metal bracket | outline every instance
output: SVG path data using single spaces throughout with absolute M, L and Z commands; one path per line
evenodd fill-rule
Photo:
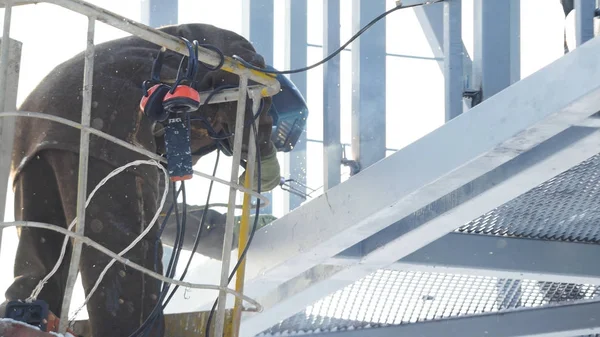
M 350 168 L 350 176 L 352 176 L 360 172 L 361 170 L 361 166 L 359 162 L 355 160 L 351 160 L 347 158 L 346 153 L 346 146 L 349 144 L 342 144 L 342 157 L 341 164 Z
M 471 101 L 471 108 L 472 108 L 481 103 L 483 95 L 482 90 L 478 90 L 468 89 L 463 92 L 463 98 L 470 99 Z

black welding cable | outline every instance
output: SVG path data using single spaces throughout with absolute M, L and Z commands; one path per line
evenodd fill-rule
M 201 220 L 190 256 L 182 274 L 181 279 L 182 281 L 187 274 L 190 265 L 195 253 L 199 245 L 200 240 L 204 226 L 206 217 L 206 211 L 208 210 L 210 202 L 214 180 L 211 179 L 207 196 L 205 207 L 203 211 L 204 213 Z M 215 177 L 220 157 L 220 151 L 217 151 L 217 156 L 214 167 L 212 176 Z M 174 295 L 180 285 L 176 285 L 174 289 L 170 295 L 167 299 L 165 303 L 165 307 Z
M 165 276 L 172 278 L 174 273 L 173 265 L 177 263 L 176 252 L 182 243 L 181 223 L 179 219 L 179 213 L 177 205 L 177 200 L 179 195 L 183 190 L 184 188 L 183 183 L 174 195 L 173 193 L 173 202 L 166 215 L 160 228 L 159 233 L 163 231 L 173 210 L 175 210 L 176 222 L 176 236 L 171 257 L 165 272 Z M 154 308 L 143 323 L 129 336 L 131 337 L 147 335 L 153 326 L 156 319 L 161 314 L 161 304 L 168 290 L 169 283 L 163 283 L 161 293 L 157 300 L 157 303 Z M 158 247 L 156 247 L 155 254 L 155 266 L 157 263 L 158 255 L 157 253 Z M 172 184 L 172 189 L 175 190 L 176 186 L 174 182 Z M 160 238 L 160 233 L 156 235 Z
M 177 216 L 177 226 L 176 243 L 173 248 L 173 251 L 167 272 L 168 276 L 166 277 L 174 278 L 176 271 L 180 255 L 183 248 L 185 236 L 185 229 L 187 221 L 187 196 L 185 188 L 185 181 L 181 181 L 181 189 L 183 201 L 182 210 L 183 211 L 181 225 Z M 160 305 L 163 311 L 174 293 L 174 291 L 165 303 L 164 301 L 172 284 L 163 284 L 163 289 L 161 292 L 159 300 L 150 315 L 148 324 L 144 329 L 143 327 L 144 332 L 142 336 L 146 336 L 155 324 L 157 318 L 160 316 L 161 312 L 159 306 Z M 191 132 L 191 124 L 189 113 L 186 117 L 188 132 Z M 177 197 L 174 196 L 173 204 L 176 210 L 176 214 L 178 217 Z M 183 280 L 183 275 L 180 279 Z
M 186 197 L 185 182 L 181 181 L 181 188 L 183 201 L 181 223 L 178 221 L 176 240 L 173 249 L 173 251 L 167 272 L 169 278 L 174 278 L 182 249 L 185 236 L 185 229 L 187 213 L 186 204 Z M 166 297 L 171 286 L 169 283 L 165 283 L 162 290 L 158 301 L 149 318 L 149 321 L 147 325 L 143 330 L 142 336 L 147 336 L 156 322 L 162 312 L 166 308 L 166 303 L 163 302 Z M 177 217 L 179 216 L 178 212 L 177 199 L 174 197 L 174 205 Z
M 173 203 L 169 209 L 157 234 L 157 241 L 160 242 L 160 237 L 169 219 L 174 208 L 176 215 L 176 225 L 177 231 L 172 253 L 168 266 L 165 273 L 167 277 L 173 278 L 175 273 L 180 253 L 183 247 L 187 209 L 185 189 L 185 184 L 182 182 L 179 190 L 174 194 Z M 161 292 L 156 305 L 150 314 L 140 327 L 130 335 L 130 337 L 137 336 L 142 332 L 144 336 L 150 331 L 156 320 L 161 313 L 161 306 L 163 310 L 175 291 L 171 295 L 164 304 L 160 305 L 166 296 L 171 284 L 163 284 Z M 220 69 L 224 63 L 225 57 L 223 53 L 216 47 L 209 45 L 201 45 L 201 46 L 215 51 L 220 55 L 221 61 L 218 66 L 211 68 L 204 64 L 201 64 L 211 71 Z M 188 57 L 188 73 L 195 74 L 199 62 L 196 57 Z M 180 224 L 177 203 L 178 196 L 183 191 L 183 220 Z M 197 53 L 199 43 L 196 41 L 190 42 L 183 38 L 187 45 Z M 157 271 L 158 255 L 158 244 L 155 250 L 155 268 Z M 178 73 L 178 78 L 182 67 L 186 57 L 183 57 L 180 62 Z M 213 92 L 208 98 L 206 103 L 217 93 Z M 188 114 L 188 130 L 190 130 L 190 119 Z M 153 63 L 153 69 L 156 68 L 157 60 Z M 195 81 L 192 80 L 191 84 L 194 85 Z M 175 183 L 173 183 L 173 189 L 175 189 Z M 157 77 L 152 79 L 158 81 Z M 211 189 L 213 182 L 211 181 Z M 185 272 L 187 272 L 187 266 Z
M 174 295 L 179 286 L 176 286 L 163 303 L 162 303 L 166 296 L 170 286 L 169 284 L 163 284 L 163 288 L 156 306 L 147 319 L 131 336 L 136 336 L 143 332 L 142 337 L 148 334 L 160 314 L 161 302 L 163 311 Z M 184 237 L 180 233 L 181 226 L 177 216 L 177 232 L 171 258 L 165 274 L 169 277 L 174 277 L 173 264 L 178 262 L 178 256 L 183 246 L 183 241 Z M 225 89 L 234 88 L 238 88 L 235 86 L 229 86 L 225 85 L 215 89 L 206 99 L 205 104 L 208 104 L 215 94 Z M 205 217 L 203 217 L 201 223 L 194 245 L 192 252 L 195 252 L 198 246 L 200 237 L 204 226 Z M 162 233 L 174 206 L 177 211 L 176 196 L 173 203 L 161 227 L 160 232 Z M 207 210 L 210 202 L 214 180 L 211 180 L 205 208 Z M 186 275 L 193 257 L 192 253 L 181 277 L 181 281 Z M 213 177 L 216 176 L 220 152 L 218 150 L 217 158 L 213 172 Z M 188 126 L 193 119 L 188 114 Z M 178 195 L 185 186 L 182 184 L 177 194 Z M 188 209 L 183 210 L 185 216 Z M 186 201 L 182 207 L 186 208 Z M 213 139 L 217 136 L 213 134 Z M 186 198 L 185 193 L 183 198 Z M 215 130 L 209 130 L 209 132 Z

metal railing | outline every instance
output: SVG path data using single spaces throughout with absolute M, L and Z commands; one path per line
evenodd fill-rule
M 34 3 L 44 2 L 57 5 L 88 17 L 87 44 L 84 69 L 82 113 L 81 124 L 34 112 L 0 112 L 0 117 L 17 116 L 36 118 L 46 118 L 81 129 L 78 181 L 77 212 L 76 234 L 83 237 L 88 170 L 89 146 L 89 135 L 93 134 L 104 138 L 161 162 L 167 162 L 164 158 L 94 129 L 90 127 L 95 43 L 94 45 L 95 23 L 99 21 L 185 56 L 190 56 L 185 43 L 178 38 L 80 0 L 41 0 Z M 239 88 L 226 90 L 215 94 L 209 104 L 238 101 L 235 134 L 243 135 L 246 100 L 248 95 L 254 102 L 253 107 L 254 114 L 258 111 L 260 98 L 276 95 L 280 89 L 280 84 L 272 75 L 247 68 L 232 58 L 226 56 L 221 69 L 239 75 Z M 234 137 L 231 179 L 229 183 L 205 174 L 194 173 L 230 186 L 229 197 L 229 205 L 235 205 L 237 190 L 256 197 L 263 201 L 262 207 L 269 205 L 269 200 L 252 191 L 252 180 L 248 178 L 253 176 L 256 150 L 252 131 L 250 134 L 247 177 L 244 188 L 237 184 L 243 137 Z M 222 336 L 225 325 L 226 298 L 231 257 L 230 253 L 233 240 L 235 207 L 228 207 L 222 258 L 221 275 L 214 332 L 214 336 Z M 82 250 L 82 240 L 75 235 L 65 294 L 62 305 L 62 313 L 68 313 L 73 291 L 79 268 L 79 262 Z M 0 107 L 4 106 L 6 90 L 6 69 L 8 61 L 8 43 L 2 43 L 0 57 L 0 96 Z M 11 10 L 13 6 L 31 4 L 35 2 L 23 0 L 0 0 L 0 7 L 5 7 L 5 15 L 3 41 L 9 41 L 10 34 Z M 198 51 L 198 61 L 217 67 L 221 62 L 221 57 L 214 51 L 200 47 Z M 249 217 L 248 207 L 244 207 L 242 227 L 247 226 Z M 67 330 L 68 319 L 62 319 L 58 331 L 63 333 Z M 236 317 L 240 317 L 241 301 L 235 300 Z M 237 274 L 243 278 L 245 264 L 241 264 Z M 243 288 L 243 280 L 238 280 L 236 290 Z M 241 234 L 239 246 L 240 253 L 244 248 Z M 248 80 L 256 81 L 258 85 L 248 86 Z M 235 330 L 239 330 L 239 324 L 233 323 Z M 249 203 L 251 198 L 245 197 L 244 202 Z M 200 94 L 203 98 L 208 96 Z

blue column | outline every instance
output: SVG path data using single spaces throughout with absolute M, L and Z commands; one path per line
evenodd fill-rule
M 156 28 L 160 26 L 178 24 L 178 0 L 142 0 L 141 3 L 142 7 L 141 16 L 141 21 L 148 26 Z
M 509 16 L 510 24 L 510 58 L 511 62 L 510 66 L 511 78 L 510 83 L 513 84 L 521 79 L 521 50 L 520 45 L 521 27 L 520 23 L 521 17 L 521 0 L 510 0 L 510 12 Z
M 445 54 L 443 49 L 444 45 L 444 7 L 443 3 L 438 3 L 425 6 L 415 7 L 414 10 L 416 16 L 427 39 L 435 58 L 442 59 L 439 63 L 442 73 L 444 69 L 444 63 L 443 59 Z M 463 43 L 463 51 L 462 55 L 463 59 L 463 73 L 467 84 L 471 77 L 472 61 Z
M 323 65 L 323 148 L 324 192 L 341 182 L 341 164 L 342 156 L 340 116 L 341 111 L 340 90 L 340 56 L 338 55 Z M 324 0 L 323 13 L 323 56 L 324 58 L 336 51 L 340 46 L 340 0 Z
M 519 22 L 520 0 L 494 1 L 474 0 L 474 38 L 473 73 L 473 88 L 482 91 L 482 99 L 486 99 L 501 91 L 520 78 L 516 73 L 520 73 Z
M 593 38 L 594 38 L 594 22 L 593 22 L 596 5 L 596 0 L 575 0 L 574 3 L 575 7 L 576 25 L 576 45 L 579 46 L 584 43 Z
M 464 91 L 463 70 L 463 50 L 461 20 L 461 0 L 448 0 L 443 3 L 443 14 L 444 36 L 443 40 L 445 89 L 445 110 L 446 122 L 452 119 L 463 113 L 463 95 Z
M 308 7 L 307 0 L 286 0 L 285 12 L 286 38 L 285 63 L 285 69 L 295 69 L 307 66 L 307 17 Z M 284 157 L 286 157 L 284 165 L 286 177 L 293 179 L 306 186 L 306 133 L 303 133 L 293 150 Z M 304 97 L 306 97 L 307 87 L 307 76 L 306 72 L 302 72 L 289 75 L 292 80 Z M 284 202 L 284 212 L 286 213 L 300 206 L 304 199 L 295 195 L 286 193 L 286 199 Z M 298 185 L 294 186 L 305 194 L 305 189 Z
M 382 19 L 353 42 L 352 51 L 352 66 L 353 70 L 352 85 L 353 90 L 352 103 L 352 145 L 353 159 L 358 161 L 362 169 L 364 169 L 385 157 L 386 141 L 386 32 L 385 19 Z M 352 31 L 355 32 L 359 30 L 377 16 L 386 11 L 386 0 L 353 0 L 352 17 Z

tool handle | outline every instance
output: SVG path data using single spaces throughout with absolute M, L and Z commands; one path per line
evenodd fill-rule
M 191 179 L 193 175 L 193 167 L 191 151 L 191 145 L 190 134 L 187 122 L 181 115 L 175 115 L 168 118 L 164 129 L 165 133 L 164 137 L 167 160 L 167 168 L 171 181 L 181 181 Z

